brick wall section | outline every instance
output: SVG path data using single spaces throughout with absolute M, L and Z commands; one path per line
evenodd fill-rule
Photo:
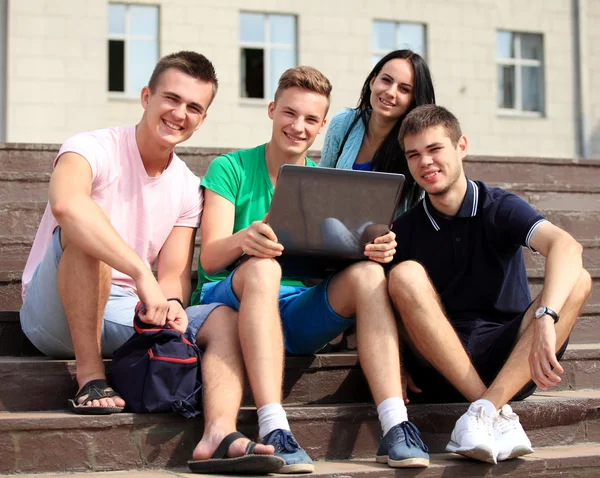
M 192 0 L 153 0 L 160 8 L 160 54 L 184 49 L 201 51 L 214 61 L 220 78 L 220 91 L 201 130 L 188 142 L 188 146 L 247 147 L 269 140 L 271 126 L 265 104 L 247 104 L 239 99 L 239 64 L 238 19 L 240 10 L 298 14 L 299 62 L 320 68 L 331 80 L 335 88 L 330 116 L 341 108 L 355 105 L 361 85 L 371 67 L 372 19 L 424 22 L 427 26 L 428 60 L 433 73 L 439 103 L 452 109 L 462 121 L 473 154 L 484 154 L 557 157 L 572 157 L 576 154 L 574 118 L 571 0 L 533 0 L 524 3 L 519 0 L 485 0 L 402 2 L 392 0 L 358 1 L 336 0 L 299 2 L 290 0 L 224 0 L 219 2 Z M 110 99 L 106 92 L 106 28 L 107 0 L 29 0 L 25 2 L 11 2 L 10 16 L 8 140 L 12 142 L 61 142 L 76 132 L 113 125 L 136 123 L 141 115 L 139 99 Z M 502 117 L 496 111 L 495 33 L 497 29 L 539 33 L 544 35 L 546 90 L 546 116 L 542 118 Z M 590 18 L 590 42 L 597 44 L 589 51 L 598 57 L 597 31 L 592 31 Z M 595 92 L 594 104 L 596 119 L 600 114 L 600 97 Z M 598 2 L 589 1 L 589 12 L 598 14 Z M 317 150 L 322 146 L 324 132 L 314 145 Z M 591 75 L 600 75 L 597 65 Z M 150 3 L 136 0 L 127 3 Z

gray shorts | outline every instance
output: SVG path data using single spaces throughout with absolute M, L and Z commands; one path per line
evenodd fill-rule
M 36 269 L 26 291 L 25 299 L 20 312 L 20 320 L 23 331 L 36 348 L 46 355 L 56 358 L 66 359 L 75 357 L 68 323 L 57 290 L 57 277 L 58 265 L 63 252 L 60 242 L 59 228 L 56 228 L 45 256 Z M 108 301 L 104 310 L 101 337 L 102 355 L 106 358 L 112 357 L 113 352 L 133 334 L 133 320 L 135 308 L 140 298 L 132 291 L 112 284 Z M 211 312 L 221 304 L 210 304 L 205 306 L 191 307 L 187 309 L 189 320 L 188 333 L 193 340 L 198 329 Z

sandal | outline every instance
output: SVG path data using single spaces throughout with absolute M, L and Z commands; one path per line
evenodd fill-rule
M 105 379 L 96 379 L 88 382 L 81 388 L 74 398 L 68 400 L 69 409 L 74 413 L 88 415 L 104 415 L 118 413 L 123 411 L 125 407 L 119 407 L 85 406 L 85 404 L 91 401 L 104 398 L 121 397 L 110 386 Z M 85 395 L 88 397 L 81 403 L 76 402 Z
M 241 456 L 230 458 L 226 456 L 230 446 L 235 440 L 246 437 L 241 433 L 236 431 L 231 433 L 224 438 L 209 460 L 192 460 L 188 461 L 188 465 L 191 471 L 196 473 L 219 474 L 266 474 L 276 472 L 285 465 L 285 461 L 281 458 L 273 455 L 259 454 L 254 454 L 256 443 L 250 441 L 245 450 L 245 454 Z

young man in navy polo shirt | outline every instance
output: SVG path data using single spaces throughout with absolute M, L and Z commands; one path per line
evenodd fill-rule
M 446 450 L 491 463 L 524 455 L 533 451 L 517 416 L 506 402 L 512 399 L 521 399 L 533 393 L 536 385 L 543 390 L 560 383 L 563 370 L 559 362 L 578 314 L 591 290 L 591 277 L 582 267 L 582 247 L 566 232 L 547 221 L 523 200 L 513 194 L 466 178 L 461 162 L 467 153 L 467 141 L 455 116 L 443 107 L 427 105 L 415 109 L 404 120 L 399 135 L 399 142 L 405 153 L 411 173 L 426 194 L 423 200 L 394 223 L 398 246 L 389 278 L 389 291 L 406 333 L 405 367 L 414 380 L 409 387 L 431 401 L 472 401 L 468 410 L 456 423 Z M 531 302 L 522 250 L 522 245 L 546 257 L 544 286 L 539 296 Z

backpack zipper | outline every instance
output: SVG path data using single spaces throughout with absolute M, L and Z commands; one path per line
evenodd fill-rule
M 148 349 L 148 353 L 150 360 L 156 360 L 177 363 L 193 363 L 197 361 L 197 358 L 195 357 L 186 358 L 186 359 L 172 357 L 158 356 L 154 355 L 152 349 Z

